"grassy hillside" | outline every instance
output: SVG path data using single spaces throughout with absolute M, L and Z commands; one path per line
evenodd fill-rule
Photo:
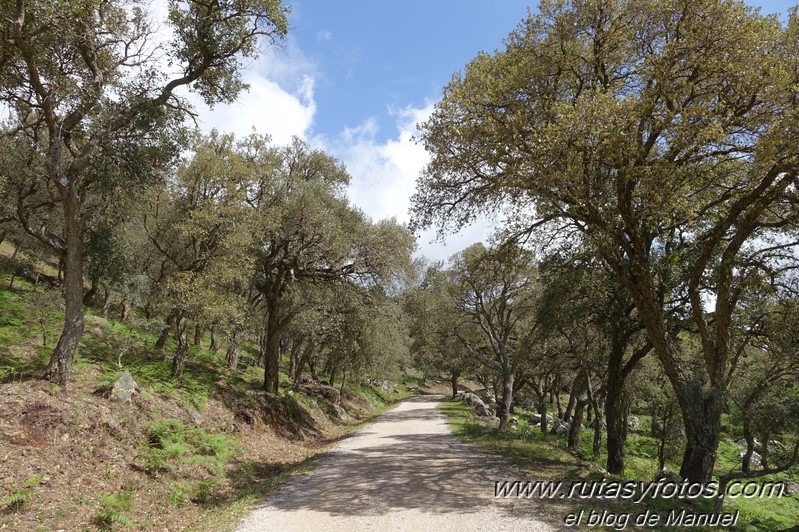
M 285 478 L 310 467 L 312 457 L 409 392 L 402 385 L 390 392 L 355 383 L 343 392 L 340 410 L 317 383 L 307 381 L 296 394 L 284 390 L 278 397 L 262 393 L 263 369 L 252 367 L 232 373 L 224 365 L 224 352 L 215 355 L 207 350 L 208 340 L 193 348 L 183 377 L 172 379 L 167 358 L 175 349 L 168 344 L 165 355 L 153 349 L 155 338 L 144 320 L 133 318 L 126 323 L 100 317 L 87 308 L 86 329 L 66 392 L 38 378 L 58 337 L 62 318 L 59 293 L 43 290 L 17 278 L 9 291 L 9 272 L 0 271 L 0 469 L 0 528 L 7 530 L 63 530 L 140 528 L 213 530 L 229 527 Z M 109 392 L 122 371 L 129 371 L 139 387 L 129 403 L 116 402 Z

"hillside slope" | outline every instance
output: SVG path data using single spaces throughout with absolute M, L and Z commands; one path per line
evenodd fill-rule
M 163 530 L 218 529 L 233 522 L 271 490 L 276 481 L 308 468 L 310 458 L 397 399 L 410 395 L 406 387 L 384 389 L 354 384 L 340 391 L 307 379 L 298 394 L 282 389 L 280 396 L 262 393 L 263 369 L 252 367 L 233 372 L 224 367 L 224 355 L 207 351 L 207 340 L 193 347 L 184 375 L 176 380 L 169 375 L 170 345 L 163 354 L 153 349 L 155 338 L 135 317 L 124 323 L 100 317 L 88 309 L 86 330 L 67 391 L 37 379 L 58 336 L 61 316 L 57 294 L 16 279 L 9 291 L 10 275 L 0 272 L 0 469 L 0 530 L 70 530 L 131 527 Z M 138 386 L 129 401 L 119 400 L 111 388 L 124 372 L 129 372 Z

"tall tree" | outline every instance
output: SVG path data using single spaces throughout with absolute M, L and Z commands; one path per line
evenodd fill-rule
M 287 32 L 286 10 L 278 0 L 170 1 L 165 25 L 171 32 L 171 40 L 160 45 L 148 12 L 150 3 L 97 0 L 50 3 L 6 0 L 2 4 L 3 17 L 0 26 L 3 39 L 0 97 L 14 112 L 9 134 L 24 135 L 33 151 L 43 154 L 46 178 L 57 191 L 63 210 L 63 239 L 47 239 L 64 257 L 65 325 L 46 372 L 46 378 L 63 386 L 67 384 L 71 362 L 83 332 L 83 264 L 85 227 L 92 210 L 85 193 L 102 178 L 101 164 L 135 165 L 137 161 L 128 159 L 128 147 L 155 143 L 163 129 L 181 122 L 190 110 L 185 101 L 174 93 L 179 87 L 188 86 L 210 104 L 233 100 L 242 88 L 240 59 L 255 56 L 262 39 L 275 43 Z M 37 237 L 42 235 L 38 228 L 29 226 L 25 228 Z
M 514 385 L 517 374 L 524 361 L 525 340 L 534 328 L 531 323 L 536 307 L 535 287 L 537 278 L 533 253 L 513 244 L 487 249 L 481 244 L 475 244 L 453 257 L 451 270 L 454 283 L 454 295 L 458 308 L 472 324 L 479 328 L 479 344 L 462 333 L 459 338 L 467 351 L 499 376 L 502 383 L 501 395 L 498 399 L 497 415 L 500 420 L 499 430 L 506 430 L 513 399 Z
M 421 140 L 433 156 L 419 182 L 413 206 L 418 224 L 459 224 L 508 204 L 519 231 L 531 231 L 549 222 L 578 235 L 583 244 L 603 259 L 629 292 L 683 412 L 687 443 L 680 474 L 692 481 L 708 482 L 714 466 L 730 372 L 730 326 L 737 303 L 753 271 L 771 268 L 777 250 L 795 248 L 795 241 L 776 239 L 774 235 L 797 221 L 795 205 L 799 172 L 799 110 L 795 102 L 795 87 L 799 79 L 799 17 L 792 12 L 786 26 L 735 0 L 652 0 L 647 2 L 592 0 L 581 2 L 542 1 L 539 14 L 529 17 L 508 37 L 506 49 L 493 55 L 481 54 L 449 84 L 432 117 L 422 126 Z M 686 301 L 686 318 L 700 339 L 698 372 L 669 328 L 667 315 L 674 301 Z
M 305 142 L 296 139 L 283 150 L 272 168 L 263 168 L 262 177 L 254 188 L 251 203 L 258 212 L 255 232 L 256 274 L 254 285 L 264 312 L 264 328 L 262 354 L 265 360 L 264 389 L 272 393 L 278 392 L 278 384 L 281 336 L 302 307 L 293 304 L 285 297 L 292 284 L 299 282 L 322 283 L 354 283 L 364 286 L 379 284 L 390 285 L 393 277 L 399 272 L 410 268 L 410 253 L 416 245 L 409 231 L 392 220 L 373 223 L 362 213 L 350 205 L 344 193 L 344 187 L 349 181 L 349 176 L 341 163 L 324 152 L 310 148 Z

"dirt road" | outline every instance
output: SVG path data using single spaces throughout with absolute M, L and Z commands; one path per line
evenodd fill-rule
M 561 528 L 551 521 L 545 523 L 538 509 L 540 502 L 530 499 L 514 500 L 494 499 L 494 481 L 516 479 L 504 465 L 475 451 L 455 438 L 447 428 L 443 414 L 436 407 L 436 398 L 429 396 L 416 398 L 402 403 L 396 409 L 379 417 L 376 422 L 338 444 L 322 458 L 319 466 L 312 472 L 292 480 L 261 507 L 248 516 L 238 530 L 244 532 L 265 530 L 284 531 L 431 531 L 555 530 Z

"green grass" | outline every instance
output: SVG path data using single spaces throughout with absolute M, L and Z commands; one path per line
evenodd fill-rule
M 440 403 L 440 408 L 447 416 L 449 425 L 457 437 L 485 452 L 501 456 L 509 460 L 524 473 L 523 478 L 563 481 L 567 484 L 573 481 L 588 480 L 649 481 L 657 471 L 657 440 L 648 436 L 648 432 L 630 432 L 626 446 L 626 471 L 624 476 L 602 475 L 581 465 L 582 460 L 566 451 L 566 437 L 541 434 L 538 427 L 530 427 L 526 420 L 527 413 L 523 411 L 516 414 L 520 421 L 516 428 L 503 433 L 478 421 L 472 409 L 459 400 L 447 400 Z M 740 512 L 739 526 L 734 530 L 784 530 L 796 525 L 799 514 L 799 495 L 777 498 L 727 499 L 722 513 Z M 571 504 L 569 512 L 584 510 L 586 515 L 592 510 L 631 514 L 631 519 L 644 512 L 649 511 L 664 517 L 672 510 L 700 513 L 710 513 L 713 501 L 701 499 L 683 501 L 659 497 L 646 499 L 639 504 L 622 500 L 581 499 Z M 720 444 L 716 472 L 720 474 L 738 466 L 738 446 L 728 437 Z M 582 434 L 580 454 L 590 458 L 593 430 L 589 429 Z M 762 482 L 795 479 L 788 474 L 757 479 Z M 595 461 L 603 466 L 605 461 L 605 441 L 603 437 L 603 451 Z M 667 463 L 670 468 L 679 470 L 679 464 Z

